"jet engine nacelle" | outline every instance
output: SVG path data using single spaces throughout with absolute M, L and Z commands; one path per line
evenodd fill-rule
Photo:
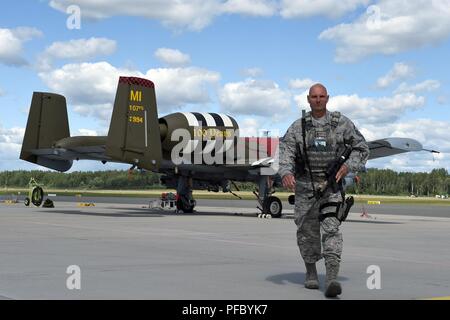
M 210 152 L 214 149 L 216 139 L 223 139 L 226 150 L 232 143 L 235 137 L 237 137 L 239 127 L 235 119 L 224 114 L 211 113 L 183 112 L 178 112 L 163 117 L 159 119 L 162 148 L 164 151 L 169 152 L 181 141 L 180 135 L 183 131 L 188 134 L 190 140 L 187 146 L 186 152 L 197 150 L 198 144 L 204 142 L 201 146 L 203 151 Z

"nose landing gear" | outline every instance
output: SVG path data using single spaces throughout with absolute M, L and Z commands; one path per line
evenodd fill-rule
M 282 215 L 282 205 L 281 201 L 278 197 L 272 196 L 275 192 L 269 177 L 265 176 L 261 176 L 260 178 L 258 191 L 254 191 L 254 193 L 260 206 L 261 207 L 257 207 L 261 212 L 260 216 L 265 217 L 269 216 L 273 218 L 280 218 Z

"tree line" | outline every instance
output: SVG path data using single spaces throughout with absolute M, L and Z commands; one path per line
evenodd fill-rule
M 106 189 L 110 190 L 127 189 L 139 189 L 144 190 L 150 188 L 164 188 L 160 183 L 160 175 L 152 172 L 133 171 L 131 174 L 127 171 L 120 170 L 100 171 L 89 171 L 83 172 L 77 171 L 69 173 L 65 173 L 46 171 L 37 171 L 39 170 L 27 171 L 20 170 L 16 171 L 6 171 L 0 172 L 0 186 L 4 187 L 12 187 L 21 188 L 28 187 L 31 176 L 41 185 L 45 188 L 62 189 L 88 189 L 97 190 Z
M 433 169 L 430 173 L 420 172 L 416 173 L 408 172 L 398 172 L 388 169 L 367 169 L 367 172 L 359 174 L 361 181 L 347 190 L 351 193 L 381 195 L 406 195 L 425 196 L 446 195 L 450 195 L 450 176 L 447 170 L 443 168 L 437 169 Z
M 114 190 L 125 189 L 138 190 L 165 188 L 160 183 L 160 173 L 133 171 L 131 175 L 128 171 L 119 170 L 78 172 L 64 173 L 45 171 L 29 171 L 17 170 L 0 172 L 0 186 L 4 188 L 26 188 L 31 177 L 46 188 L 61 189 L 86 189 L 99 190 L 103 189 Z M 450 176 L 446 168 L 434 169 L 429 173 L 397 172 L 387 169 L 372 169 L 359 175 L 362 181 L 347 190 L 348 193 L 382 195 L 410 195 L 423 196 L 446 195 L 450 194 Z M 237 187 L 241 190 L 252 191 L 256 186 L 252 183 L 242 183 L 236 182 Z

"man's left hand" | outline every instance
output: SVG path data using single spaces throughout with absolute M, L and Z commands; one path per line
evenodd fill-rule
M 348 169 L 347 165 L 343 164 L 337 173 L 335 177 L 336 178 L 336 182 L 338 182 L 342 179 L 347 175 L 349 170 Z

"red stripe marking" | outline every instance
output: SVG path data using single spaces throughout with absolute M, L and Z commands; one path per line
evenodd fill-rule
M 259 150 L 260 147 L 266 147 L 263 149 L 267 150 L 268 156 L 270 157 L 274 156 L 273 152 L 274 153 L 276 149 L 279 144 L 279 138 L 261 137 L 243 137 L 239 139 L 244 139 L 247 144 L 251 142 L 256 144 Z
M 154 88 L 154 83 L 151 81 L 146 79 L 135 77 L 121 77 L 123 76 L 119 77 L 119 84 L 121 83 L 131 85 L 137 85 L 145 87 Z

